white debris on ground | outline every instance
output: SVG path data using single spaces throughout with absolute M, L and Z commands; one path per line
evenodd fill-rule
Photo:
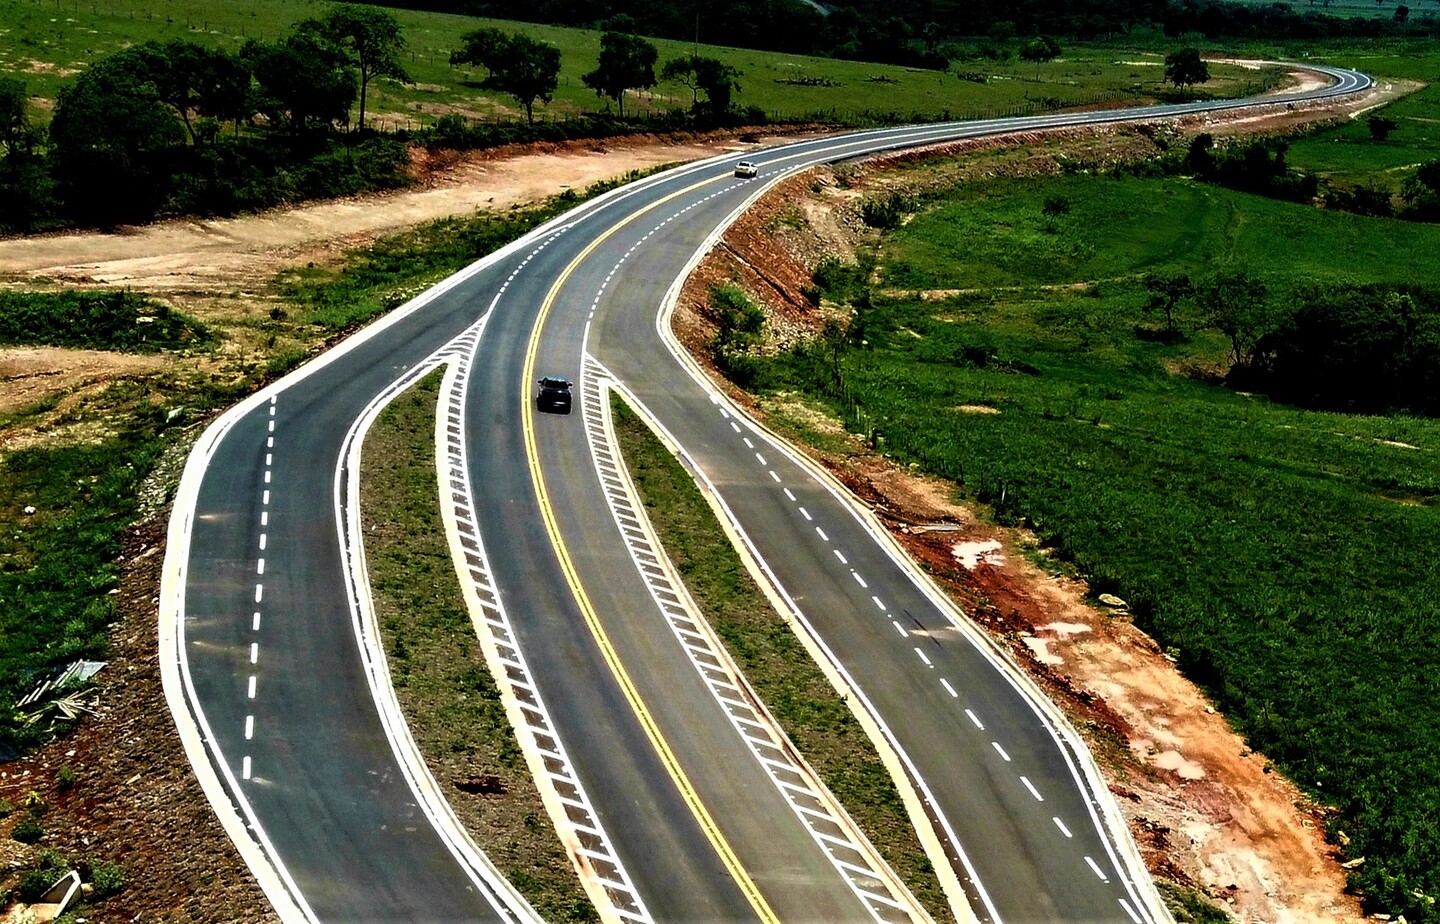
M 952 546 L 952 553 L 959 563 L 968 570 L 974 570 L 979 564 L 1002 565 L 1005 561 L 1005 556 L 997 551 L 1003 546 L 999 540 L 987 540 L 985 541 L 969 541 L 957 543 Z

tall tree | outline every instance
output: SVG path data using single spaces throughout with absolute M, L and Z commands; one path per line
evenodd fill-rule
M 49 206 L 50 181 L 45 172 L 43 159 L 39 151 L 43 135 L 29 118 L 27 88 L 23 82 L 9 77 L 0 77 L 0 227 L 23 232 L 29 231 Z
M 254 106 L 269 119 L 273 126 L 286 128 L 294 136 L 329 127 L 335 123 L 346 121 L 358 91 L 358 79 L 345 52 L 314 28 L 302 28 L 274 43 L 249 42 L 241 49 L 241 57 L 255 77 L 258 88 Z
M 716 59 L 696 56 L 688 56 L 667 61 L 661 72 L 662 79 L 680 82 L 692 91 L 692 109 L 700 111 L 702 107 L 700 96 L 703 92 L 705 98 L 704 108 L 713 115 L 720 116 L 729 110 L 733 93 L 739 89 L 738 80 L 740 73 L 737 69 Z
M 31 134 L 30 120 L 28 114 L 28 99 L 25 85 L 22 81 L 9 77 L 0 77 L 0 147 L 6 155 L 25 145 Z
M 1059 44 L 1054 39 L 1047 35 L 1041 35 L 1026 43 L 1019 52 L 1022 60 L 1035 62 L 1038 74 L 1040 64 L 1050 61 L 1060 56 L 1062 50 Z
M 387 77 L 406 83 L 413 82 L 401 65 L 400 55 L 406 45 L 399 22 L 393 14 L 379 7 L 344 4 L 333 8 L 320 22 L 323 32 L 334 42 L 346 50 L 359 71 L 359 130 L 364 130 L 368 86 L 375 77 Z
M 622 118 L 624 95 L 627 90 L 653 87 L 656 83 L 654 68 L 659 53 L 654 45 L 640 37 L 616 32 L 604 32 L 601 37 L 601 48 L 597 69 L 582 76 L 583 82 L 598 94 L 616 100 Z
M 156 87 L 161 100 L 171 106 L 182 119 L 192 142 L 197 144 L 207 140 L 205 131 L 197 126 L 195 118 L 221 120 L 240 119 L 248 116 L 247 105 L 251 76 L 240 61 L 223 50 L 209 48 L 190 42 L 176 39 L 154 47 L 163 60 L 163 66 L 156 77 Z M 218 124 L 211 123 L 211 135 L 218 129 Z
M 496 29 L 482 29 L 464 35 L 462 48 L 450 56 L 451 64 L 471 64 L 486 67 L 488 75 L 481 85 L 509 94 L 525 107 L 528 122 L 533 123 L 533 105 L 538 100 L 549 103 L 557 86 L 562 53 L 554 46 L 523 34 L 511 35 Z
M 108 224 L 152 219 L 164 198 L 170 180 L 166 155 L 184 140 L 185 130 L 173 110 L 160 99 L 157 84 L 166 67 L 157 46 L 141 46 L 120 51 L 99 60 L 60 91 L 50 129 L 52 169 L 69 212 L 79 220 Z
M 1188 48 L 1171 53 L 1165 57 L 1165 79 L 1173 84 L 1183 94 L 1186 87 L 1208 82 L 1210 76 L 1207 63 L 1200 56 L 1198 49 Z
M 1254 346 L 1272 325 L 1267 289 L 1263 282 L 1246 273 L 1238 272 L 1218 275 L 1195 286 L 1195 298 L 1209 325 L 1231 339 L 1231 362 L 1237 366 L 1242 366 L 1250 359 Z
M 1144 309 L 1147 314 L 1157 312 L 1163 315 L 1165 321 L 1167 334 L 1173 337 L 1177 332 L 1174 316 L 1175 310 L 1181 300 L 1192 297 L 1196 290 L 1190 277 L 1185 274 L 1150 274 L 1145 277 L 1144 284 L 1148 294 L 1148 299 Z
M 482 81 L 482 85 L 493 76 L 510 41 L 510 34 L 497 28 L 487 27 L 468 32 L 462 35 L 462 48 L 451 53 L 449 60 L 452 66 L 466 65 L 483 67 L 487 70 L 486 81 Z

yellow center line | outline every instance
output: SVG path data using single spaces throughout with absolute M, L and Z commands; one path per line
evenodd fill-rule
M 566 579 L 605 660 L 665 768 L 706 837 L 760 919 L 768 924 L 778 924 L 779 920 L 714 821 L 641 698 L 637 688 L 622 663 L 582 585 L 558 526 L 539 467 L 534 425 L 533 403 L 527 397 L 521 409 L 528 465 L 546 528 Z M 528 345 L 523 375 L 524 387 L 528 389 L 535 377 L 534 372 L 542 329 L 561 289 L 577 266 L 612 235 L 644 214 L 675 198 L 715 182 L 711 179 L 697 183 L 662 198 L 616 223 L 601 234 L 564 268 L 544 299 Z

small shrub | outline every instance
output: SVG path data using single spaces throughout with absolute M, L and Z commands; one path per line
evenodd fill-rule
M 898 192 L 892 192 L 878 199 L 868 199 L 861 203 L 860 210 L 862 220 L 869 226 L 883 230 L 888 230 L 899 226 L 906 215 L 914 210 L 914 201 Z
M 109 862 L 96 863 L 92 860 L 90 864 L 90 880 L 94 890 L 92 894 L 95 899 L 100 899 L 116 894 L 123 888 L 125 880 L 123 868 L 117 864 Z
M 24 872 L 15 890 L 16 898 L 23 902 L 32 903 L 38 901 L 59 879 L 64 873 L 53 870 L 36 869 Z
M 1378 141 L 1385 141 L 1397 126 L 1396 121 L 1389 118 L 1372 116 L 1367 119 L 1367 125 L 1372 139 Z
M 37 791 L 32 790 L 22 799 L 22 806 L 31 818 L 38 818 L 44 815 L 48 810 L 48 805 Z
M 43 827 L 33 819 L 25 819 L 18 823 L 13 830 L 11 836 L 16 841 L 27 844 L 36 844 L 44 835 Z
M 6 799 L 0 797 L 0 819 L 7 817 L 13 813 L 13 805 Z
M 78 780 L 78 775 L 75 769 L 68 764 L 64 764 L 58 770 L 56 776 L 56 782 L 57 788 L 61 791 L 67 791 L 73 788 Z
M 1071 211 L 1071 203 L 1065 196 L 1053 195 L 1046 198 L 1042 206 L 1042 212 L 1047 218 L 1052 218 L 1067 214 Z

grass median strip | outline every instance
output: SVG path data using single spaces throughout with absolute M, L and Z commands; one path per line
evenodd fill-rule
M 453 568 L 441 521 L 434 455 L 434 422 L 441 372 L 437 371 L 394 400 L 367 434 L 362 461 L 361 497 L 367 556 L 374 600 L 396 693 L 409 726 L 433 774 L 445 788 L 453 808 L 479 846 L 547 921 L 593 921 L 598 919 L 545 812 L 503 708 L 499 689 L 486 668 Z
M 691 477 L 650 430 L 618 396 L 613 401 L 617 437 L 624 459 L 662 544 L 696 602 L 754 688 L 809 763 L 886 860 L 939 923 L 954 920 L 940 882 L 915 833 L 899 793 L 868 737 L 787 623 L 779 617 L 747 571 Z

